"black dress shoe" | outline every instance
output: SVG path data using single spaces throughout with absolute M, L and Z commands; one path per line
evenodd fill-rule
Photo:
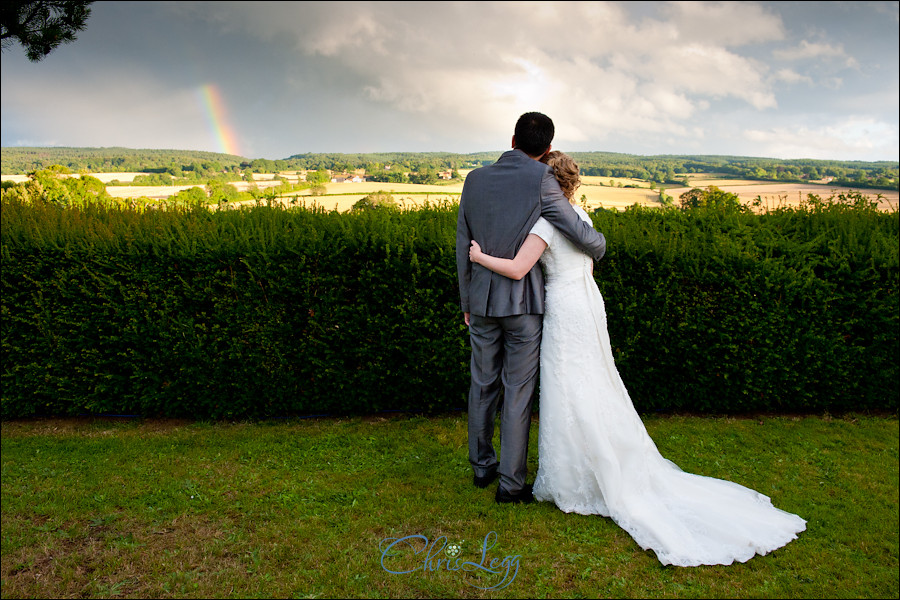
M 490 475 L 482 477 L 475 475 L 473 481 L 475 486 L 483 489 L 489 486 L 493 481 L 497 479 L 498 473 L 495 471 Z
M 515 494 L 512 494 L 498 487 L 495 498 L 497 503 L 519 503 L 528 504 L 534 502 L 534 498 L 531 484 L 526 484 L 521 491 Z

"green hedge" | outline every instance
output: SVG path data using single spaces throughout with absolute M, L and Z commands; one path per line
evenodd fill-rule
M 204 208 L 139 211 L 96 205 L 69 209 L 4 199 L 2 206 L 2 417 L 115 413 L 198 418 L 257 418 L 303 414 L 361 414 L 385 410 L 430 411 L 464 408 L 468 382 L 468 339 L 459 313 L 454 254 L 455 206 L 448 204 L 401 212 L 376 210 L 345 213 L 262 207 L 216 213 Z M 898 410 L 898 214 L 821 205 L 813 210 L 786 210 L 765 215 L 638 209 L 594 214 L 595 225 L 608 236 L 609 251 L 594 273 L 605 298 L 616 362 L 638 410 L 731 413 L 758 411 L 811 412 L 857 410 Z
M 898 215 L 834 205 L 816 210 L 787 210 L 764 214 L 638 210 L 629 215 L 606 214 L 595 218 L 596 226 L 610 237 L 610 251 L 595 275 L 605 299 L 617 363 L 635 404 L 643 410 L 712 412 L 898 410 L 898 328 Z

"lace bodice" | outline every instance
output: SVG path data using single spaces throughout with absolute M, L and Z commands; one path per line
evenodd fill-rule
M 541 257 L 540 261 L 544 269 L 545 283 L 548 286 L 581 277 L 585 273 L 590 274 L 592 259 L 588 256 L 557 230 L 541 216 L 530 232 L 542 238 L 549 245 Z M 575 206 L 575 210 L 583 220 L 590 222 L 590 218 L 581 207 Z

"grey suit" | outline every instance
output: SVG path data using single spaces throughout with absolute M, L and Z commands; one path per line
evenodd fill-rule
M 462 312 L 470 312 L 471 378 L 468 408 L 469 458 L 476 476 L 485 477 L 499 471 L 501 488 L 514 495 L 523 489 L 527 473 L 527 454 L 532 402 L 538 370 L 544 300 L 543 273 L 538 264 L 519 282 L 505 277 L 468 261 L 470 240 L 476 240 L 486 254 L 513 259 L 539 217 L 543 216 L 563 234 L 598 261 L 605 253 L 605 238 L 579 217 L 562 193 L 550 167 L 531 158 L 519 149 L 503 153 L 496 163 L 473 171 L 467 176 L 461 197 L 456 236 L 456 254 Z M 501 423 L 502 450 L 499 463 L 492 442 L 495 417 L 502 383 L 504 395 Z

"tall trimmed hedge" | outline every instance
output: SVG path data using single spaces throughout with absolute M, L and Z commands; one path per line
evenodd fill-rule
M 468 381 L 468 338 L 459 312 L 454 253 L 456 207 L 450 204 L 403 212 L 375 210 L 346 213 L 262 207 L 214 213 L 205 208 L 140 211 L 95 205 L 70 209 L 4 200 L 2 206 L 2 417 L 114 413 L 201 418 L 256 418 L 297 414 L 358 414 L 386 410 L 427 411 L 464 407 Z M 898 410 L 898 215 L 821 205 L 814 210 L 786 210 L 765 215 L 648 209 L 596 213 L 595 225 L 608 236 L 608 253 L 594 272 L 605 298 L 616 362 L 638 410 L 700 412 Z
M 605 213 L 594 218 L 598 228 L 609 236 L 611 249 L 595 273 L 605 300 L 617 364 L 634 401 L 643 410 L 718 412 L 780 411 L 809 412 L 863 410 L 897 410 L 900 348 L 898 288 L 898 253 L 900 226 L 897 215 L 836 205 L 810 210 L 786 210 L 765 214 L 636 210 L 624 215 Z

